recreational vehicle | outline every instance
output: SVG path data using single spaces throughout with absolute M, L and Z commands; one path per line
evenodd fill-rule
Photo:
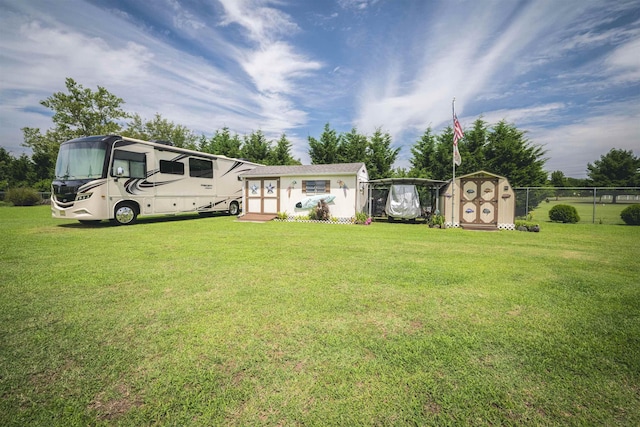
M 224 210 L 233 216 L 239 214 L 242 197 L 242 183 L 237 176 L 260 165 L 247 161 L 174 147 L 169 143 L 146 141 L 113 135 L 84 137 L 61 143 L 55 170 L 55 178 L 52 183 L 51 209 L 53 218 L 72 219 L 85 223 L 109 219 L 120 225 L 133 224 L 139 215 L 174 214 L 185 212 L 207 213 Z

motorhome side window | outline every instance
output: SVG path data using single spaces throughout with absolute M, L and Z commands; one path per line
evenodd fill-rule
M 180 175 L 184 175 L 184 164 L 180 162 L 170 161 L 164 160 L 160 160 L 159 164 L 161 173 L 170 174 Z
M 146 172 L 146 157 L 144 153 L 139 153 L 122 150 L 115 150 L 113 156 L 112 176 L 131 178 L 145 178 Z
M 213 165 L 212 161 L 194 158 L 189 158 L 189 172 L 191 177 L 209 178 L 213 178 Z

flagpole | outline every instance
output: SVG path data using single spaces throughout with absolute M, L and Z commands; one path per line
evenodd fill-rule
M 452 205 L 451 220 L 452 218 L 451 225 L 453 229 L 455 225 L 454 219 L 455 217 L 455 173 L 456 169 L 455 156 L 455 96 L 452 101 L 452 121 L 454 133 L 453 137 L 454 139 L 452 146 L 452 170 L 453 170 L 452 174 L 451 207 Z

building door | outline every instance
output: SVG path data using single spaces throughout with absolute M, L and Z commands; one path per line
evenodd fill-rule
M 461 226 L 468 225 L 489 226 L 493 226 L 497 227 L 498 185 L 498 178 L 468 178 L 461 180 L 460 212 Z
M 280 180 L 276 178 L 265 178 L 261 179 L 256 179 L 246 180 L 246 186 L 245 190 L 247 195 L 247 200 L 248 204 L 247 209 L 247 213 L 270 214 L 275 214 L 279 212 L 280 202 L 279 204 L 280 184 Z

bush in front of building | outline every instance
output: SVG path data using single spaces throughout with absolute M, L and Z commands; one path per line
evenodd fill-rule
M 5 196 L 5 201 L 12 203 L 15 206 L 32 206 L 38 204 L 41 200 L 39 193 L 35 190 L 30 188 L 26 188 L 14 188 L 8 190 Z
M 324 200 L 320 200 L 316 207 L 312 208 L 309 213 L 309 218 L 312 220 L 328 221 L 331 218 L 329 208 L 327 204 Z
M 551 208 L 549 212 L 549 216 L 550 220 L 555 222 L 570 223 L 576 223 L 580 221 L 580 218 L 576 209 L 576 208 L 570 205 L 559 204 Z
M 633 204 L 623 209 L 620 215 L 623 221 L 628 225 L 640 225 L 640 204 Z

